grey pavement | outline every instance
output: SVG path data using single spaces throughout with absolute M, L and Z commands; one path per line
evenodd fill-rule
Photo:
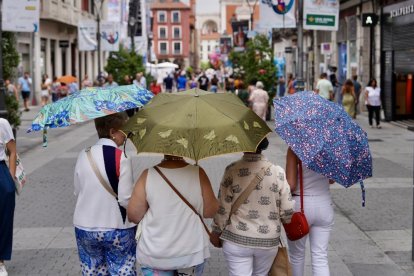
M 365 181 L 367 189 L 367 204 L 365 208 L 361 207 L 361 192 L 357 184 L 347 190 L 338 185 L 332 185 L 332 193 L 335 205 L 335 224 L 329 247 L 329 255 L 331 275 L 414 275 L 414 264 L 411 260 L 411 249 L 413 198 L 413 151 L 414 133 L 387 123 L 383 123 L 383 129 L 368 129 L 367 117 L 362 115 L 356 120 L 368 133 L 374 164 L 374 177 Z M 92 123 L 85 124 L 64 129 L 49 131 L 49 145 L 46 149 L 41 146 L 42 137 L 40 133 L 24 133 L 37 108 L 23 115 L 23 124 L 18 133 L 17 141 L 19 151 L 28 174 L 28 183 L 22 195 L 18 197 L 16 207 L 14 248 L 12 260 L 7 263 L 10 275 L 79 275 L 80 271 L 72 222 L 75 199 L 73 195 L 73 170 L 78 152 L 96 141 L 97 137 Z M 206 170 L 216 192 L 226 165 L 240 157 L 240 153 L 202 160 L 199 164 Z M 276 134 L 270 134 L 270 148 L 264 153 L 275 163 L 284 166 L 287 146 Z M 204 276 L 227 275 L 225 262 L 220 249 L 211 248 L 211 257 L 206 266 Z M 157 155 L 137 156 L 132 145 L 128 145 L 127 154 L 132 156 L 136 177 L 147 167 L 160 161 L 161 157 Z M 306 262 L 306 275 L 311 275 L 309 251 Z

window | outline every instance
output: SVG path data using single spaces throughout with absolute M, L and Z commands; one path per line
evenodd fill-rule
M 165 27 L 159 27 L 159 31 L 158 34 L 160 39 L 166 39 L 167 37 L 167 28 Z
M 166 16 L 166 12 L 164 11 L 158 11 L 158 22 L 161 23 L 166 23 L 167 21 Z
M 163 55 L 167 55 L 168 53 L 168 43 L 166 42 L 159 42 L 159 53 Z
M 176 39 L 180 39 L 181 37 L 181 27 L 174 27 L 173 30 L 173 38 Z
M 172 14 L 172 22 L 175 23 L 180 23 L 180 12 L 178 11 L 173 11 Z
M 181 54 L 181 42 L 174 42 L 173 46 L 174 44 L 173 52 L 176 56 L 177 55 Z
M 208 45 L 207 50 L 209 53 L 211 50 L 211 49 L 210 45 Z

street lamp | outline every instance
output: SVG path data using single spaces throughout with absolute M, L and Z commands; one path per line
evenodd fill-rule
M 96 18 L 97 24 L 97 41 L 98 61 L 98 81 L 101 81 L 101 38 L 100 23 L 102 15 L 102 12 L 104 0 L 94 0 L 95 8 L 97 14 Z
M 131 47 L 131 52 L 135 52 L 135 43 L 134 38 L 136 31 L 136 25 L 137 21 L 135 17 L 134 16 L 130 16 L 128 22 L 130 29 Z
M 6 118 L 7 112 L 5 102 L 5 90 L 3 76 L 3 63 L 2 46 L 3 48 L 2 37 L 2 0 L 0 0 L 0 117 L 4 118 L 5 116 Z

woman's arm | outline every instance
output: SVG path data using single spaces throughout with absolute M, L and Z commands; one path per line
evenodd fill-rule
M 134 188 L 134 183 L 132 169 L 132 160 L 128 158 L 125 158 L 122 153 L 120 164 L 120 173 L 118 187 L 118 201 L 121 206 L 125 208 L 127 208 L 130 199 Z
M 15 178 L 16 170 L 16 160 L 17 158 L 16 153 L 17 155 L 16 147 L 16 143 L 14 139 L 12 140 L 10 140 L 6 145 L 9 155 L 9 170 L 12 177 Z
M 217 212 L 219 208 L 219 204 L 217 199 L 216 198 L 212 188 L 211 183 L 209 179 L 204 170 L 200 167 L 199 168 L 199 177 L 200 181 L 203 200 L 203 217 L 206 218 L 213 218 L 214 216 Z
M 148 172 L 148 168 L 142 172 L 142 173 L 138 179 L 135 186 L 131 197 L 128 205 L 127 212 L 129 221 L 136 223 L 139 223 L 142 219 L 147 211 L 149 207 L 146 198 L 146 193 L 145 189 Z
M 298 159 L 296 155 L 291 149 L 289 146 L 287 153 L 286 160 L 286 178 L 289 185 L 291 189 L 291 191 L 295 191 L 297 184 L 297 178 L 298 170 L 297 166 L 298 162 Z

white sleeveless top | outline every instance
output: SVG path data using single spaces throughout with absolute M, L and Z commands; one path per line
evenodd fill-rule
M 329 180 L 328 178 L 309 169 L 304 166 L 303 167 L 303 178 L 304 196 L 330 196 L 330 187 Z M 299 174 L 298 177 L 298 184 L 296 185 L 296 189 L 294 193 L 292 194 L 299 195 L 300 195 Z
M 154 168 L 149 168 L 146 183 L 146 197 L 149 207 L 147 212 L 142 220 L 142 233 L 137 246 L 137 260 L 141 265 L 158 269 L 169 270 L 190 267 L 203 263 L 205 259 L 210 257 L 209 248 L 209 238 L 199 218 L 178 196 L 163 179 Z M 173 169 L 159 168 L 175 187 L 192 205 L 201 215 L 203 212 L 203 201 L 199 177 L 199 167 L 191 165 L 187 165 L 186 167 Z

